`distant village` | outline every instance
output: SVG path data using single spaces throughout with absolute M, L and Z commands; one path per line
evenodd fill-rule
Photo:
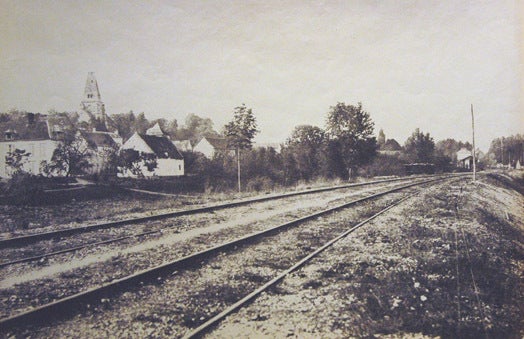
M 330 124 L 325 129 L 309 125 L 297 126 L 286 141 L 280 144 L 253 145 L 253 137 L 257 132 L 256 119 L 251 110 L 243 106 L 236 108 L 236 113 L 248 114 L 252 126 L 249 138 L 241 137 L 249 144 L 238 146 L 226 131 L 216 132 L 212 120 L 189 114 L 185 126 L 179 126 L 177 120 L 169 121 L 162 119 L 148 121 L 143 113 L 136 115 L 132 112 L 108 116 L 95 75 L 92 71 L 87 76 L 84 93 L 78 111 L 65 113 L 52 112 L 48 114 L 21 112 L 0 113 L 0 128 L 3 138 L 0 142 L 0 178 L 11 178 L 14 173 L 22 172 L 45 177 L 94 176 L 110 175 L 122 178 L 181 177 L 189 175 L 200 175 L 211 185 L 222 187 L 234 186 L 237 168 L 242 163 L 244 183 L 255 188 L 294 184 L 298 181 L 308 181 L 318 178 L 347 178 L 356 174 L 368 176 L 400 175 L 416 172 L 433 172 L 469 170 L 474 166 L 471 143 L 448 139 L 435 142 L 429 134 L 416 129 L 403 145 L 393 139 L 387 139 L 382 129 L 374 137 L 374 124 L 360 104 L 356 106 L 339 103 L 328 113 Z M 519 135 L 493 140 L 489 153 L 475 152 L 479 168 L 494 167 L 521 168 L 524 158 L 524 136 Z M 365 129 L 351 136 L 342 126 L 355 117 L 363 117 Z M 355 135 L 364 135 L 361 140 L 355 140 Z M 243 119 L 235 114 L 235 119 Z
M 147 154 L 154 156 L 157 165 L 151 170 L 147 170 L 145 163 L 140 165 L 139 174 L 145 176 L 181 176 L 185 175 L 183 151 L 198 152 L 211 159 L 215 153 L 227 149 L 227 140 L 217 135 L 209 136 L 204 136 L 193 146 L 190 140 L 173 140 L 162 129 L 158 122 L 143 133 L 136 131 L 130 136 L 122 136 L 119 132 L 116 124 L 106 113 L 104 104 L 95 75 L 92 72 L 88 74 L 83 97 L 72 127 L 71 117 L 61 114 L 20 113 L 11 119 L 0 121 L 0 128 L 3 132 L 4 139 L 0 143 L 0 177 L 8 178 L 16 168 L 10 167 L 8 161 L 8 155 L 15 150 L 23 150 L 26 157 L 22 164 L 22 170 L 34 174 L 43 174 L 45 165 L 51 163 L 56 151 L 65 140 L 68 132 L 73 132 L 79 153 L 86 155 L 87 165 L 84 169 L 86 174 L 97 174 L 104 170 L 109 160 L 109 154 L 116 150 L 134 150 L 140 153 Z M 118 175 L 124 177 L 137 177 L 137 173 L 123 168 Z M 67 174 L 66 168 L 62 171 L 56 171 L 50 174 L 59 176 Z

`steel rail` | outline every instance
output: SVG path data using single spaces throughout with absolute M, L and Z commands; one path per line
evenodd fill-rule
M 281 194 L 240 200 L 226 203 L 222 203 L 189 209 L 157 214 L 149 216 L 125 219 L 121 220 L 78 227 L 24 235 L 0 240 L 0 249 L 30 244 L 38 241 L 51 239 L 57 237 L 73 235 L 97 230 L 111 228 L 124 225 L 133 224 L 176 217 L 186 215 L 190 215 L 245 205 L 253 203 L 261 202 L 308 194 L 316 193 L 347 188 L 364 186 L 374 184 L 417 179 L 422 177 L 414 177 L 409 178 L 401 178 L 387 179 L 353 184 L 341 185 Z
M 326 243 L 322 246 L 301 259 L 292 266 L 244 297 L 196 328 L 184 335 L 183 338 L 197 338 L 208 332 L 221 321 L 231 314 L 255 300 L 259 295 L 267 290 L 281 281 L 287 276 L 300 268 L 331 246 L 359 228 L 365 224 L 381 215 L 390 209 L 396 206 L 415 195 L 414 193 L 390 205 L 368 218 L 362 221 L 356 225 L 340 234 Z
M 441 177 L 405 185 L 381 192 L 332 207 L 267 229 L 249 234 L 233 240 L 157 266 L 137 272 L 128 276 L 114 280 L 110 282 L 34 308 L 30 310 L 24 311 L 6 318 L 0 319 L 0 331 L 6 331 L 17 325 L 36 325 L 49 322 L 53 318 L 66 317 L 72 315 L 72 311 L 88 304 L 97 304 L 100 299 L 121 293 L 126 289 L 132 289 L 146 282 L 154 281 L 157 277 L 171 274 L 175 271 L 200 265 L 203 261 L 218 253 L 224 252 L 259 240 L 266 236 L 274 234 L 302 223 L 353 205 L 412 187 L 446 179 L 450 177 Z
M 140 233 L 136 233 L 128 235 L 113 238 L 101 241 L 97 241 L 84 243 L 79 245 L 64 249 L 32 256 L 17 259 L 3 262 L 0 262 L 0 268 L 10 266 L 16 264 L 38 260 L 49 257 L 70 252 L 76 251 L 84 248 L 93 246 L 106 245 L 112 243 L 121 241 L 132 238 L 136 238 L 160 232 L 167 228 L 171 227 L 169 226 L 158 229 Z

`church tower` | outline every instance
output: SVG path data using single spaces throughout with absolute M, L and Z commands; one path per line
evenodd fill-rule
M 101 98 L 97 82 L 93 72 L 89 72 L 87 77 L 83 100 L 81 102 L 81 110 L 87 112 L 91 117 L 99 120 L 100 122 L 105 123 L 106 117 L 105 112 L 105 108 L 104 104 L 101 100 Z

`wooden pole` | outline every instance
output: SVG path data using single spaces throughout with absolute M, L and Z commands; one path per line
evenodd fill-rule
M 476 180 L 476 165 L 475 138 L 474 116 L 473 110 L 473 106 L 471 103 L 471 108 L 472 128 L 472 148 L 473 168 L 473 182 L 477 181 Z
M 240 147 L 237 147 L 237 173 L 238 189 L 239 194 L 241 191 L 241 182 L 240 165 Z

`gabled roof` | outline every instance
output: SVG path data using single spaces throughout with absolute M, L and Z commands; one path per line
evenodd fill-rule
M 226 138 L 214 137 L 209 137 L 207 136 L 203 138 L 206 139 L 215 149 L 222 150 L 227 150 L 228 148 L 228 142 Z
M 161 128 L 158 122 L 151 127 L 152 128 L 147 129 L 146 134 L 149 135 L 160 136 L 164 136 L 165 134 L 163 130 Z
M 139 134 L 139 135 L 153 151 L 158 158 L 180 159 L 180 161 L 183 157 L 174 144 L 168 138 L 164 137 L 150 135 L 144 134 Z
M 109 134 L 100 132 L 90 132 L 82 131 L 80 132 L 82 136 L 86 141 L 90 147 L 94 148 L 111 147 L 116 148 L 117 146 L 116 142 L 114 140 Z

